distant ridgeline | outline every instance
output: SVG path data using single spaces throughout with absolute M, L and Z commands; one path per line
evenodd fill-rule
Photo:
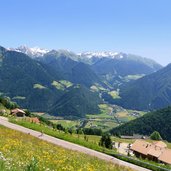
M 56 51 L 30 49 L 26 47 L 22 47 L 11 50 L 0 47 L 0 90 L 5 96 L 9 96 L 12 100 L 16 102 L 23 108 L 27 108 L 32 111 L 43 112 L 47 112 L 53 115 L 59 116 L 60 115 L 65 116 L 72 115 L 70 116 L 84 117 L 86 113 L 92 114 L 99 113 L 99 109 L 98 104 L 103 102 L 102 95 L 103 93 L 107 93 L 111 97 L 111 93 L 108 92 L 121 88 L 119 87 L 125 84 L 145 75 L 150 74 L 162 68 L 162 66 L 152 60 L 133 55 L 121 53 L 112 53 L 108 52 L 98 53 L 88 53 L 76 54 L 72 52 L 64 50 Z
M 110 131 L 113 135 L 133 135 L 134 133 L 144 135 L 150 135 L 154 131 L 158 131 L 164 140 L 167 140 L 171 142 L 171 107 L 169 107 L 153 112 L 151 112 L 139 118 L 124 124 L 118 127 L 114 128 Z
M 168 106 L 171 105 L 171 64 L 169 64 L 169 65 L 158 71 L 152 74 L 145 76 L 144 77 L 124 85 L 120 88 L 120 94 L 119 94 L 121 98 L 114 101 L 114 103 L 118 104 L 126 108 L 140 110 L 151 110 L 163 108 Z

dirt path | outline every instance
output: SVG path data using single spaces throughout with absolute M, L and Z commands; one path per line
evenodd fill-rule
M 9 122 L 8 121 L 6 118 L 2 117 L 0 117 L 0 125 L 2 125 L 9 128 L 25 133 L 29 134 L 38 138 L 49 142 L 62 147 L 73 150 L 85 153 L 86 154 L 97 157 L 97 158 L 111 162 L 117 164 L 122 165 L 128 167 L 129 167 L 138 171 L 149 171 L 149 170 L 132 164 L 118 159 L 108 155 L 90 149 L 79 145 L 55 138 L 51 136 L 44 134 L 43 136 L 39 136 L 42 134 L 40 132 L 29 129 Z

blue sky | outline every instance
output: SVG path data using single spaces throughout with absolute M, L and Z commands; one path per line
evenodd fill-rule
M 0 45 L 6 47 L 17 47 L 21 45 L 27 45 L 30 47 L 38 46 L 43 48 L 54 49 L 68 49 L 76 52 L 89 51 L 119 51 L 136 54 L 154 59 L 160 63 L 165 65 L 171 62 L 171 13 L 170 9 L 171 5 L 171 0 L 0 0 Z

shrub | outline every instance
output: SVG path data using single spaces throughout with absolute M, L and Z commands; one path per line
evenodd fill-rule
M 106 134 L 102 135 L 102 136 L 100 140 L 99 145 L 107 148 L 110 149 L 112 148 L 112 141 L 109 134 Z
M 159 132 L 155 131 L 150 135 L 150 138 L 153 140 L 162 140 L 162 138 Z

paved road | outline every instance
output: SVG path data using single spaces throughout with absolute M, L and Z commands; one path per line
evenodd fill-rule
M 55 138 L 51 136 L 44 134 L 43 136 L 39 136 L 42 134 L 40 132 L 29 129 L 12 123 L 8 122 L 7 118 L 1 117 L 0 118 L 0 125 L 2 125 L 9 128 L 25 133 L 29 134 L 38 138 L 49 142 L 62 147 L 73 150 L 85 153 L 86 154 L 97 157 L 97 158 L 111 162 L 117 164 L 129 167 L 138 171 L 149 171 L 149 170 L 132 164 L 128 163 L 113 157 L 96 151 L 90 149 L 85 147 L 83 147 L 79 145 L 62 140 Z

